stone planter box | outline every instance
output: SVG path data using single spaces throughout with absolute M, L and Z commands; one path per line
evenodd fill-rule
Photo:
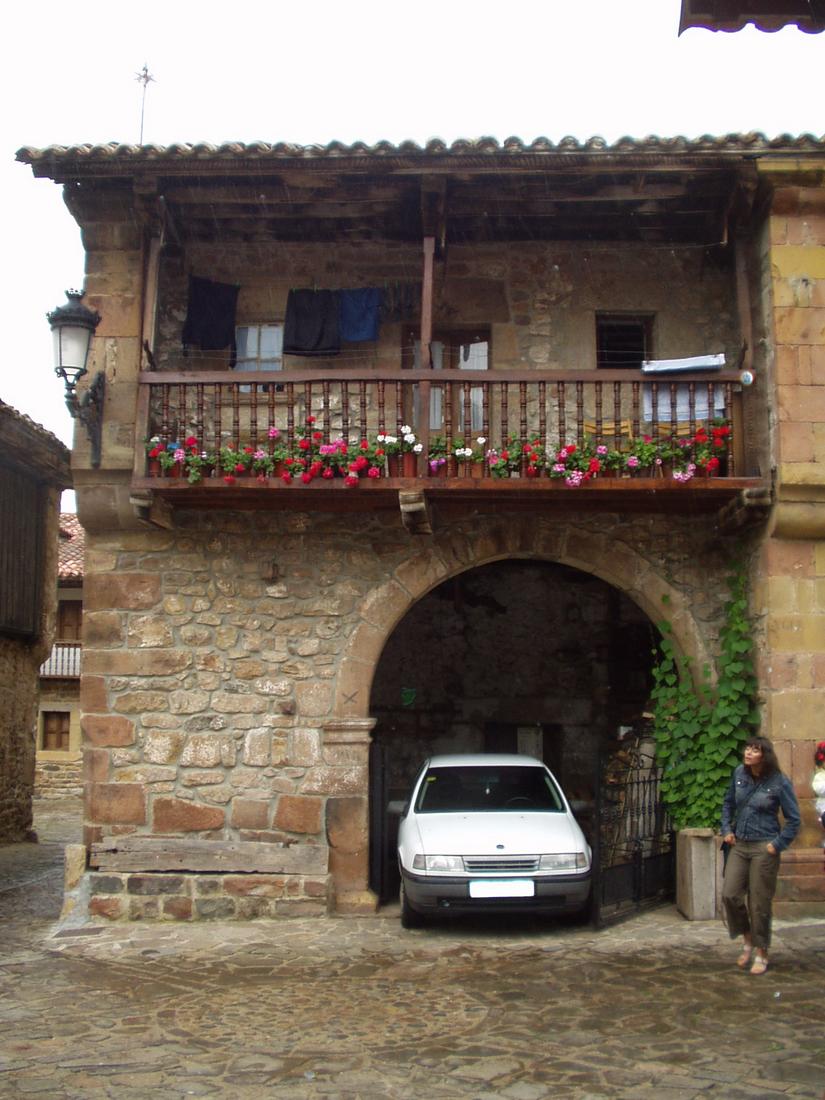
M 687 920 L 711 920 L 719 918 L 721 914 L 722 861 L 719 836 L 710 828 L 681 829 L 677 835 L 676 860 L 676 906 Z

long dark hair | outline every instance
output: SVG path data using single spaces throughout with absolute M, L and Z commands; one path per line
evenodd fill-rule
M 765 777 L 776 774 L 781 774 L 781 769 L 772 742 L 767 738 L 759 736 L 748 737 L 743 748 L 752 747 L 759 749 L 762 753 L 762 768 L 760 775 Z M 745 765 L 746 769 L 749 774 L 753 775 L 749 766 Z

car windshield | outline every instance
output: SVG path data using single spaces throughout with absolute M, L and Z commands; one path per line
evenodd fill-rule
M 416 813 L 471 812 L 487 811 L 504 812 L 540 811 L 545 812 L 565 812 L 562 797 L 550 774 L 540 767 L 512 765 L 429 767 L 420 787 L 415 807 Z

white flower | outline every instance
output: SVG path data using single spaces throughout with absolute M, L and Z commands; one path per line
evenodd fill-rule
M 419 454 L 423 449 L 423 443 L 416 443 L 413 447 L 414 453 Z
M 477 443 L 482 446 L 487 442 L 486 437 L 478 437 L 477 439 Z
M 414 434 L 410 432 L 406 432 L 408 433 L 404 433 L 404 441 L 409 444 L 414 443 L 416 438 Z
M 377 442 L 385 442 L 387 438 L 384 434 L 378 434 L 376 437 Z
M 384 442 L 391 445 L 397 443 L 397 437 L 389 435 L 385 435 L 383 438 Z M 383 437 L 378 437 L 381 438 Z
M 412 430 L 411 426 L 407 425 L 402 425 L 400 430 L 402 435 L 406 435 L 411 434 Z

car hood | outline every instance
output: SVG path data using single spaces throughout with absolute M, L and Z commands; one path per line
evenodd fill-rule
M 564 814 L 546 813 L 527 813 L 523 814 L 486 812 L 482 814 L 458 813 L 421 815 L 415 818 L 415 826 L 423 855 L 490 855 L 539 854 L 588 850 L 580 828 Z

